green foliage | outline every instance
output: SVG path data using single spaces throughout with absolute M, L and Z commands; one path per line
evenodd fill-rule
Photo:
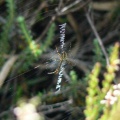
M 44 19 L 44 15 L 42 15 L 42 10 L 41 13 L 40 11 L 38 15 L 37 13 L 36 21 L 39 21 Z
M 71 72 L 70 70 L 70 76 L 72 81 L 71 82 L 72 84 L 76 83 L 78 78 L 76 73 L 73 69 Z
M 56 27 L 54 23 L 52 24 L 51 25 L 47 33 L 47 38 L 46 36 L 45 41 L 41 46 L 41 55 L 44 51 L 48 50 L 47 49 L 52 43 L 55 33 L 55 27 Z
M 20 26 L 22 32 L 23 32 L 25 39 L 26 40 L 28 44 L 32 41 L 32 37 L 29 30 L 28 30 L 25 22 L 24 17 L 20 16 L 17 18 L 17 20 Z
M 5 25 L 3 27 L 3 32 L 1 34 L 0 39 L 1 43 L 0 44 L 1 44 L 2 48 L 3 51 L 3 47 L 5 49 L 5 51 L 9 50 L 8 49 L 7 47 L 6 50 L 5 47 L 6 46 L 8 46 L 8 41 L 10 33 L 10 31 L 12 27 L 14 21 L 15 15 L 15 5 L 14 0 L 6 0 L 7 7 L 7 11 L 8 15 L 7 16 Z M 4 46 L 5 45 L 4 47 L 2 45 L 3 45 L 4 42 Z
M 89 84 L 88 82 L 89 86 L 87 89 L 88 93 L 88 96 L 86 98 L 86 107 L 85 114 L 88 120 L 96 120 L 98 118 L 98 114 L 100 110 L 100 106 L 99 97 L 98 95 L 100 94 L 100 90 L 98 84 L 98 76 L 100 72 L 100 65 L 98 62 L 93 69 L 92 73 L 89 75 Z
M 120 1 L 118 5 L 117 6 L 117 8 L 116 6 L 112 13 L 112 20 L 114 21 L 117 17 L 118 15 L 119 17 L 120 9 Z
M 104 75 L 103 85 L 103 89 L 102 90 L 105 95 L 106 93 L 110 88 L 111 84 L 110 84 L 115 78 L 115 71 L 117 71 L 118 66 L 116 65 L 118 65 L 120 60 L 119 60 L 118 56 L 119 58 L 119 44 L 117 44 L 113 47 L 113 51 L 111 52 L 110 59 L 110 65 L 106 67 L 107 69 L 107 71 Z
M 3 26 L 2 31 L 0 34 L 0 56 L 1 60 L 0 61 L 0 65 L 2 63 L 3 59 L 2 55 L 5 53 L 7 53 L 9 50 L 9 40 L 10 36 L 9 38 L 13 24 L 15 17 L 15 5 L 14 0 L 6 0 L 7 11 L 7 15 L 6 22 Z
M 109 117 L 112 111 L 113 114 L 113 112 L 112 108 L 114 108 L 114 104 L 113 106 L 110 106 L 110 104 L 107 104 L 107 99 L 106 101 L 106 105 L 102 105 L 101 103 L 101 99 L 102 101 L 109 90 L 110 90 L 112 86 L 111 82 L 115 79 L 115 71 L 119 70 L 118 69 L 118 64 L 120 64 L 120 61 L 118 57 L 119 57 L 119 51 L 120 47 L 118 43 L 113 47 L 113 51 L 111 52 L 110 59 L 110 65 L 108 66 L 106 66 L 107 71 L 104 75 L 104 79 L 102 83 L 103 86 L 100 90 L 98 83 L 98 76 L 101 70 L 100 69 L 100 65 L 98 62 L 95 66 L 92 72 L 89 77 L 89 85 L 87 89 L 88 93 L 88 96 L 86 98 L 86 110 L 84 112 L 87 120 L 98 120 L 98 118 L 100 118 L 99 120 L 109 120 Z M 108 102 L 110 102 L 109 99 Z M 116 110 L 115 108 L 114 111 Z M 113 120 L 112 118 L 111 120 Z M 120 119 L 120 116 L 119 117 Z
M 40 45 L 34 41 L 32 36 L 30 32 L 27 28 L 24 18 L 21 16 L 20 15 L 17 19 L 18 22 L 21 30 L 24 36 L 26 42 L 28 46 L 24 51 L 22 55 L 22 58 L 25 59 L 26 63 L 24 65 L 24 69 L 25 69 L 29 68 L 27 67 L 33 64 L 32 63 L 40 57 L 40 54 L 41 56 L 43 52 L 47 50 L 47 49 L 52 43 L 53 37 L 54 39 L 55 24 L 53 23 L 50 27 L 48 31 L 47 36 L 44 41 L 46 42 L 40 44 Z
M 107 119 L 110 120 L 120 120 L 120 113 L 119 115 L 120 111 L 120 98 L 119 96 L 118 101 L 112 108 L 112 110 L 111 110 Z
M 28 52 L 32 53 L 34 56 L 35 57 L 37 57 L 39 55 L 40 51 L 40 48 L 39 50 L 38 46 L 33 39 L 33 38 L 30 32 L 27 28 L 24 18 L 25 17 L 19 16 L 17 19 L 18 22 L 21 30 L 24 36 L 26 42 L 29 47 L 28 48 Z
M 41 92 L 39 92 L 38 95 L 41 99 L 43 95 L 43 93 Z
M 103 64 L 101 65 L 105 66 L 106 63 L 104 58 L 103 57 L 103 53 L 101 49 L 97 39 L 94 39 L 93 43 L 94 47 L 93 51 L 95 55 L 94 55 L 93 59 L 94 63 L 99 62 Z
M 22 86 L 18 86 L 17 89 L 16 94 L 15 92 L 15 97 L 14 102 L 16 102 L 21 98 L 23 93 L 23 89 Z
M 113 51 L 111 53 L 110 60 L 110 64 L 111 65 L 107 66 L 107 71 L 104 75 L 103 85 L 101 97 L 103 100 L 103 98 L 110 89 L 112 87 L 111 83 L 115 78 L 115 71 L 119 70 L 118 69 L 118 64 L 120 64 L 119 54 L 119 50 L 120 48 L 119 44 L 117 44 L 113 47 Z M 111 106 L 104 106 L 104 110 L 103 108 L 104 112 L 103 110 L 103 116 L 102 114 L 101 120 L 105 120 L 109 117 L 110 113 L 111 112 L 109 108 Z

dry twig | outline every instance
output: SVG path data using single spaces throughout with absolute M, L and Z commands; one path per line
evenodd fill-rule
M 107 66 L 108 64 L 109 66 L 109 59 L 106 51 L 101 39 L 95 27 L 95 26 L 92 21 L 89 15 L 89 13 L 86 13 L 86 16 L 89 23 L 97 39 L 103 53 L 106 59 Z
M 14 56 L 16 55 L 13 56 L 10 58 L 9 59 L 5 64 L 2 69 L 0 73 L 0 88 L 1 88 L 4 82 L 8 75 L 10 71 L 10 70 L 14 64 L 18 57 L 19 56 Z

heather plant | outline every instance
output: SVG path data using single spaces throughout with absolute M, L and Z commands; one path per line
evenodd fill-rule
M 30 66 L 33 62 L 34 61 L 38 59 L 42 53 L 46 51 L 46 50 L 52 43 L 53 37 L 54 39 L 55 30 L 55 26 L 54 22 L 53 25 L 52 23 L 48 31 L 47 36 L 45 39 L 45 42 L 43 43 L 38 43 L 33 40 L 33 36 L 32 36 L 30 31 L 29 31 L 25 22 L 24 17 L 20 16 L 17 18 L 17 20 L 18 22 L 22 33 L 24 37 L 28 47 L 27 48 L 21 55 L 23 59 L 25 58 L 26 60 L 26 62 L 24 66 L 26 66 L 23 68 L 27 67 L 26 68 Z M 26 58 L 23 56 L 25 56 L 26 53 Z
M 0 58 L 0 63 L 1 65 L 4 60 L 5 59 L 1 56 L 4 54 L 7 54 L 9 52 L 10 48 L 9 44 L 10 38 L 10 33 L 12 33 L 13 28 L 13 24 L 15 20 L 15 1 L 13 0 L 6 0 L 7 14 L 5 21 L 5 22 L 2 26 L 2 32 L 0 32 L 0 56 L 1 60 Z
M 118 64 L 120 64 L 119 53 L 120 46 L 119 43 L 116 43 L 115 46 L 114 46 L 109 59 L 110 61 L 110 65 L 106 66 L 107 71 L 106 72 L 104 75 L 104 80 L 102 82 L 102 88 L 100 88 L 98 82 L 99 84 L 99 75 L 101 70 L 100 65 L 101 67 L 100 63 L 97 63 L 92 71 L 92 72 L 89 76 L 88 89 L 87 87 L 88 94 L 86 98 L 86 108 L 84 112 L 86 117 L 86 120 L 108 120 L 110 118 L 111 120 L 113 119 L 111 115 L 112 112 L 113 116 L 114 116 L 116 110 L 120 111 L 119 110 L 117 106 L 116 108 L 117 103 L 119 106 L 119 99 L 118 94 L 114 97 L 116 95 L 111 94 L 116 91 L 112 89 L 116 86 L 112 85 L 112 82 L 114 82 L 115 76 L 115 71 L 118 71 L 119 69 Z M 120 116 L 118 117 L 117 115 L 117 119 L 120 118 Z M 118 100 L 118 102 L 114 102 L 117 100 Z M 112 99 L 113 97 L 115 98 L 113 99 Z M 105 100 L 102 99 L 106 98 L 105 99 Z M 118 90 L 117 92 L 119 92 Z

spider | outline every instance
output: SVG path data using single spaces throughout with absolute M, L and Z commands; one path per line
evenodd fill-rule
M 58 67 L 55 71 L 47 73 L 50 74 L 58 74 L 58 73 L 60 70 L 62 63 L 68 61 L 67 58 L 68 56 L 66 52 L 64 51 L 61 53 L 60 54 L 57 47 L 56 46 L 56 50 L 59 57 L 59 65 Z

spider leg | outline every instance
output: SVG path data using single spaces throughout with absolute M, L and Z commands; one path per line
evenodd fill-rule
M 56 49 L 58 55 L 60 59 L 61 61 L 62 59 L 61 54 L 59 52 L 57 46 Z
M 50 74 L 58 74 L 58 71 L 60 70 L 56 69 L 55 71 L 47 73 Z
M 63 61 L 60 61 L 58 68 L 54 71 L 52 72 L 47 73 L 50 74 L 58 74 L 59 70 L 60 72 L 60 68 L 61 66 Z

